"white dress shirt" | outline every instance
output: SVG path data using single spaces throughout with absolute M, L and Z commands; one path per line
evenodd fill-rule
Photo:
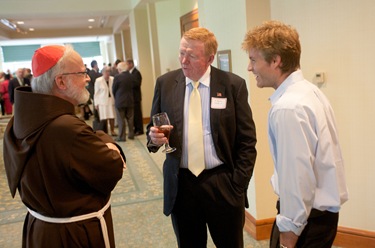
M 218 157 L 214 145 L 211 132 L 210 117 L 210 77 L 211 67 L 209 66 L 207 70 L 204 74 L 199 81 L 200 83 L 198 87 L 199 92 L 201 97 L 202 107 L 202 115 L 203 135 L 204 145 L 205 167 L 207 169 L 212 169 L 223 163 Z M 193 89 L 193 85 L 192 84 L 193 80 L 186 78 L 186 88 L 184 102 L 184 117 L 183 132 L 182 159 L 181 168 L 188 168 L 188 124 L 189 103 L 190 95 Z
M 281 232 L 293 231 L 296 235 L 300 235 L 304 228 L 312 208 L 322 211 L 338 212 L 342 204 L 348 200 L 348 194 L 345 179 L 343 161 L 336 128 L 334 114 L 329 102 L 322 92 L 314 85 L 304 79 L 302 72 L 299 70 L 294 72 L 281 84 L 270 98 L 272 105 L 269 115 L 269 123 L 268 127 L 270 147 L 275 167 L 274 173 L 271 179 L 271 183 L 275 192 L 280 198 L 280 213 L 276 218 L 276 222 Z

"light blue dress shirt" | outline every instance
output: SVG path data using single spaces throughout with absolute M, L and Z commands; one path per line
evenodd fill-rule
M 214 145 L 211 132 L 210 119 L 210 77 L 211 67 L 209 66 L 207 70 L 204 74 L 199 81 L 200 83 L 198 87 L 198 90 L 200 94 L 202 106 L 202 118 L 203 130 L 205 165 L 205 169 L 212 169 L 223 163 L 218 157 Z M 193 89 L 193 85 L 192 84 L 193 80 L 186 78 L 186 85 L 184 103 L 184 114 L 183 133 L 182 156 L 182 162 L 180 166 L 182 168 L 188 168 L 188 143 L 189 103 L 190 95 Z
M 345 180 L 343 160 L 339 143 L 333 110 L 329 102 L 322 92 L 314 85 L 304 79 L 302 72 L 299 70 L 294 72 L 281 84 L 270 98 L 272 105 L 269 115 L 269 141 L 275 168 L 271 181 L 274 190 L 280 199 L 280 213 L 276 218 L 276 222 L 281 232 L 293 231 L 298 236 L 303 231 L 312 208 L 322 211 L 338 212 L 342 204 L 348 200 L 348 194 Z

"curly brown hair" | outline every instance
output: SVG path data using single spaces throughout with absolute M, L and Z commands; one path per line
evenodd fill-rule
M 251 30 L 246 33 L 245 38 L 242 44 L 242 48 L 248 52 L 251 49 L 255 49 L 261 52 L 267 62 L 270 63 L 275 56 L 279 55 L 282 63 L 280 67 L 283 73 L 295 71 L 295 70 L 300 68 L 300 63 L 301 47 L 298 32 L 294 28 L 279 21 L 267 21 Z

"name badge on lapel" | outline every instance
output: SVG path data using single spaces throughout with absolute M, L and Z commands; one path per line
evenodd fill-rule
M 212 97 L 211 100 L 211 108 L 214 109 L 225 109 L 227 104 L 227 98 L 222 98 Z

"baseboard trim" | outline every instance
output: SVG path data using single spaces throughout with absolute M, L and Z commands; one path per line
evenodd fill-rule
M 364 230 L 345 227 L 340 227 L 339 225 L 334 245 L 342 247 L 351 247 L 362 248 L 375 247 L 375 232 L 371 231 Z
M 259 240 L 269 239 L 272 228 L 273 223 L 275 219 L 276 218 L 272 218 L 256 220 L 248 211 L 245 211 L 245 224 L 244 228 L 254 239 Z
M 335 246 L 346 247 L 353 247 L 360 248 L 375 247 L 375 231 L 370 231 L 352 228 L 344 227 L 339 226 L 334 244 Z M 269 239 L 272 230 L 272 226 L 275 218 L 262 219 L 256 220 L 249 212 L 245 211 L 245 224 L 244 228 L 254 239 L 259 240 Z
M 151 118 L 149 117 L 144 117 L 143 120 L 143 124 L 148 124 L 149 123 Z

